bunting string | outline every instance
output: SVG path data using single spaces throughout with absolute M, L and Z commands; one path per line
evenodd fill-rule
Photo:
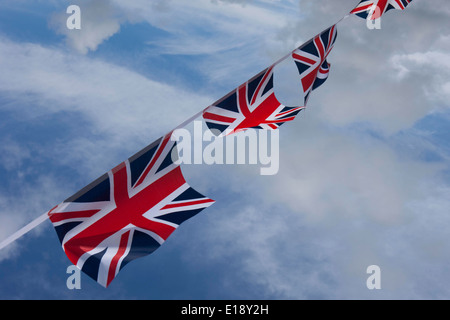
M 334 24 L 321 32 L 209 106 L 200 111 L 180 124 L 168 133 L 123 162 L 49 211 L 34 220 L 1 242 L 0 249 L 4 248 L 49 218 L 54 227 L 63 249 L 70 261 L 102 286 L 107 287 L 125 265 L 132 260 L 149 254 L 159 248 L 178 226 L 214 203 L 214 200 L 207 198 L 187 184 L 181 172 L 180 164 L 174 162 L 172 155 L 177 153 L 176 142 L 171 140 L 173 131 L 185 127 L 201 116 L 210 130 L 217 136 L 227 135 L 251 128 L 266 130 L 276 130 L 283 124 L 292 120 L 305 108 L 312 93 L 326 82 L 331 67 L 327 60 L 334 46 L 337 36 L 337 24 L 353 15 L 368 20 L 377 20 L 390 9 L 404 10 L 413 0 L 361 0 L 356 7 Z M 289 107 L 280 103 L 275 96 L 273 85 L 274 66 L 290 58 L 298 71 L 305 100 L 297 106 Z

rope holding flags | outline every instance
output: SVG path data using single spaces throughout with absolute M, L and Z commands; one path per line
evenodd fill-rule
M 306 107 L 311 93 L 324 84 L 330 72 L 330 65 L 327 59 L 333 48 L 337 37 L 337 25 L 343 20 L 353 15 L 369 20 L 378 19 L 386 12 L 392 9 L 404 10 L 413 0 L 361 0 L 355 8 L 333 25 L 306 42 L 223 97 L 191 117 L 164 136 L 143 149 L 64 201 L 13 234 L 0 243 L 0 249 L 4 248 L 49 218 L 53 225 L 64 251 L 71 262 L 101 285 L 107 287 L 128 262 L 151 253 L 161 246 L 179 225 L 213 204 L 214 200 L 207 198 L 188 185 L 183 176 L 180 165 L 175 161 L 176 143 L 171 138 L 173 131 L 188 125 L 201 115 L 209 129 L 218 136 L 224 136 L 251 128 L 266 130 L 277 130 L 284 122 L 292 121 Z M 304 97 L 303 105 L 293 106 L 285 106 L 277 100 L 273 87 L 274 67 L 286 59 L 292 59 L 292 66 L 297 68 L 301 81 L 301 87 Z

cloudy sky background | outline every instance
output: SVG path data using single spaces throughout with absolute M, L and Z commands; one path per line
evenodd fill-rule
M 390 11 L 382 18 L 380 30 L 368 30 L 365 21 L 353 16 L 339 23 L 337 42 L 328 60 L 332 64 L 329 80 L 311 95 L 306 111 L 280 129 L 280 171 L 274 176 L 260 176 L 258 166 L 187 165 L 182 168 L 189 185 L 218 202 L 181 226 L 156 253 L 128 264 L 106 290 L 82 274 L 82 290 L 70 291 L 66 286 L 68 260 L 49 221 L 0 252 L 0 298 L 7 299 L 446 299 L 450 298 L 448 266 L 450 262 L 450 104 L 450 11 L 444 0 L 415 0 L 404 12 Z M 0 9 L 0 241 L 185 120 L 341 18 L 357 4 L 357 0 L 282 0 L 226 1 L 222 0 L 168 1 L 41 1 L 3 0 Z M 275 75 L 276 95 L 288 106 L 303 101 L 291 72 L 296 66 L 288 64 Z M 82 30 L 66 29 L 66 7 L 72 3 L 81 6 Z M 374 264 L 381 267 L 381 290 L 366 289 L 366 267 Z

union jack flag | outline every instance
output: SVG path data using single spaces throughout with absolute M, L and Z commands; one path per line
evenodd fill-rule
M 411 0 L 362 0 L 350 13 L 369 20 L 374 20 L 380 18 L 387 10 L 395 9 L 403 10 L 413 1 Z
M 273 87 L 273 71 L 274 65 L 272 65 L 219 100 L 207 108 L 203 113 L 203 117 L 209 129 L 213 131 L 217 130 L 222 134 L 229 134 L 250 128 L 275 130 L 285 122 L 293 120 L 295 117 L 304 107 L 286 107 L 278 101 L 275 95 Z
M 170 140 L 170 133 L 145 148 L 49 211 L 48 215 L 55 229 L 64 250 L 70 261 L 84 272 L 103 286 L 107 287 L 123 267 L 132 260 L 150 254 L 162 244 L 182 222 L 192 217 L 214 202 L 197 192 L 186 183 L 180 168 L 172 159 L 172 154 L 176 154 L 176 143 Z
M 330 66 L 326 59 L 333 47 L 336 40 L 337 34 L 336 26 L 334 24 L 333 26 L 324 31 L 292 52 L 292 56 L 300 74 L 304 95 L 304 104 L 306 105 L 311 92 L 323 84 L 328 77 Z

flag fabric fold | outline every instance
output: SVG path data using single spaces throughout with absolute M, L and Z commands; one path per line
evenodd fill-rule
M 384 13 L 392 9 L 403 10 L 413 1 L 411 0 L 362 0 L 349 14 L 354 14 L 364 19 L 373 20 L 380 18 Z
M 170 140 L 171 133 L 151 144 L 75 194 L 49 211 L 48 215 L 56 231 L 64 251 L 71 262 L 92 278 L 106 288 L 118 273 L 128 262 L 151 253 L 162 245 L 181 223 L 194 216 L 213 203 L 214 201 L 203 196 L 187 184 L 182 174 L 180 166 L 174 163 L 176 156 L 176 143 Z
M 327 58 L 333 48 L 337 35 L 336 25 L 333 25 L 292 52 L 292 56 L 294 60 L 301 78 L 301 80 L 304 96 L 304 105 L 306 105 L 312 91 L 316 89 L 326 81 L 328 77 L 330 69 L 330 65 L 327 60 Z

